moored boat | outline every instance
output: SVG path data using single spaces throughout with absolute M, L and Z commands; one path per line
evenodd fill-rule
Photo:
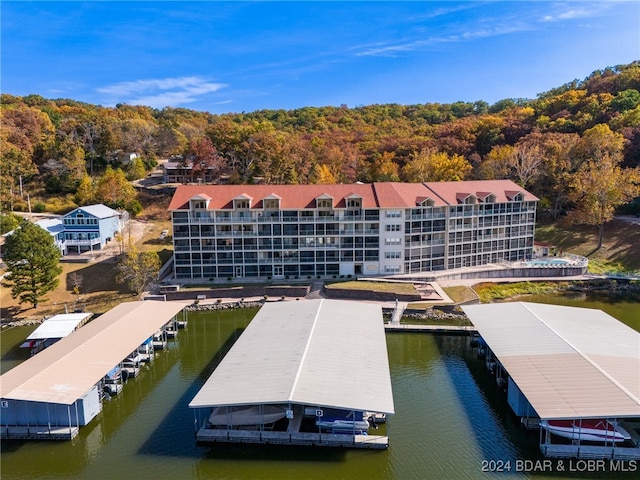
M 631 438 L 629 433 L 616 423 L 603 419 L 580 419 L 576 420 L 544 420 L 540 422 L 540 426 L 555 435 L 573 440 L 599 442 L 622 442 Z
M 210 425 L 215 426 L 240 426 L 266 424 L 271 424 L 285 417 L 286 413 L 284 408 L 271 405 L 263 405 L 261 409 L 259 405 L 254 405 L 250 406 L 222 406 L 214 409 L 208 419 Z

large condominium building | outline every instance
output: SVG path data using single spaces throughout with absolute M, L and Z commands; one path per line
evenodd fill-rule
M 537 198 L 510 180 L 423 183 L 387 183 L 332 185 L 187 185 L 178 187 L 169 206 L 172 216 L 176 279 L 189 279 L 241 277 L 302 278 L 339 275 L 371 276 L 435 271 L 531 258 L 534 236 L 535 214 Z

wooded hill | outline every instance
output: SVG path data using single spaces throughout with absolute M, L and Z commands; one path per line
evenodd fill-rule
M 26 209 L 24 190 L 43 188 L 50 194 L 66 195 L 78 205 L 97 200 L 115 207 L 138 208 L 113 194 L 122 178 L 141 178 L 158 158 L 176 157 L 192 166 L 193 181 L 211 170 L 226 181 L 236 183 L 336 183 L 384 181 L 424 181 L 511 178 L 541 198 L 541 207 L 558 213 L 579 204 L 581 196 L 573 193 L 585 187 L 577 184 L 576 175 L 582 170 L 599 171 L 602 178 L 611 168 L 625 174 L 640 166 L 640 62 L 597 70 L 581 82 L 576 80 L 539 95 L 536 99 L 506 99 L 489 106 L 487 102 L 407 105 L 390 104 L 355 107 L 309 107 L 292 110 L 266 110 L 218 115 L 181 108 L 158 109 L 120 104 L 112 109 L 65 99 L 48 100 L 36 94 L 22 97 L 3 94 L 0 99 L 0 192 L 3 210 Z M 134 152 L 141 156 L 118 171 L 120 154 Z

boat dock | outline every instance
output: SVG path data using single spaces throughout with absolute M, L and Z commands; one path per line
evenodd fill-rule
M 90 423 L 103 410 L 103 401 L 122 392 L 124 381 L 139 374 L 141 362 L 149 362 L 153 359 L 152 335 L 165 325 L 173 323 L 177 314 L 183 310 L 185 304 L 153 301 L 124 302 L 56 342 L 52 345 L 0 376 L 0 401 L 2 409 L 0 438 L 26 440 L 70 440 L 77 436 L 79 428 Z M 121 335 L 126 328 L 127 335 Z
M 375 418 L 386 418 L 394 412 L 382 311 L 379 306 L 338 300 L 318 299 L 301 302 L 268 303 L 264 305 L 211 375 L 189 405 L 194 411 L 195 430 L 197 442 L 225 443 L 274 444 L 278 445 L 386 449 L 389 445 L 388 428 L 379 431 L 385 435 L 367 435 L 374 429 L 364 412 Z M 368 375 L 353 374 L 364 370 Z M 259 402 L 260 397 L 267 399 L 266 403 Z M 347 316 L 350 322 L 342 321 Z
M 545 457 L 554 458 L 604 459 L 619 460 L 640 460 L 640 396 L 638 352 L 639 333 L 600 310 L 523 302 L 509 302 L 483 305 L 468 305 L 462 307 L 478 330 L 478 356 L 486 356 L 486 365 L 500 387 L 506 390 L 508 406 L 520 419 L 524 427 L 540 430 L 539 448 Z

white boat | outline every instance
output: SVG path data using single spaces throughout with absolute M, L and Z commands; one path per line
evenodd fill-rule
M 629 433 L 616 423 L 603 419 L 583 419 L 579 420 L 544 420 L 540 422 L 540 426 L 546 429 L 551 433 L 561 437 L 573 440 L 601 442 L 622 442 L 630 438 Z
M 285 417 L 286 413 L 284 408 L 271 405 L 263 405 L 261 408 L 258 404 L 251 406 L 224 406 L 215 408 L 209 417 L 208 422 L 213 426 L 219 426 L 223 425 L 230 426 L 256 425 L 273 423 Z

